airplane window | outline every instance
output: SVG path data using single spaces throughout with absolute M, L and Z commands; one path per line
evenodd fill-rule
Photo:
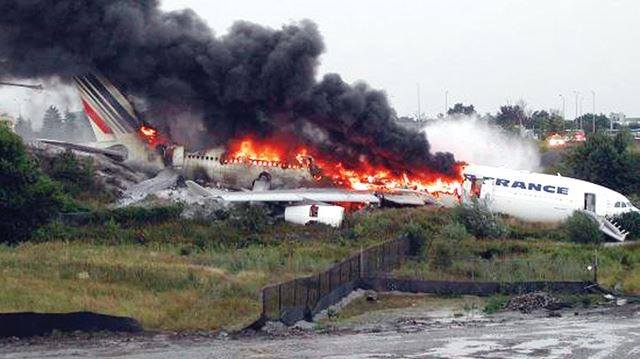
M 625 203 L 623 201 L 621 204 L 621 207 L 626 208 L 627 207 Z
M 621 207 L 621 202 L 616 202 L 615 205 L 616 209 L 617 208 Z

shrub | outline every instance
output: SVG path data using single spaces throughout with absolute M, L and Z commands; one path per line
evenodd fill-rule
M 640 212 L 627 212 L 617 216 L 613 218 L 615 222 L 620 225 L 622 229 L 628 231 L 631 239 L 640 239 Z
M 85 191 L 91 190 L 95 184 L 94 180 L 95 170 L 92 158 L 79 159 L 72 151 L 68 150 L 55 156 L 47 163 L 43 163 L 43 169 L 51 178 L 61 183 L 65 192 L 75 196 Z
M 428 235 L 424 229 L 418 225 L 413 223 L 411 223 L 405 227 L 404 235 L 409 239 L 409 254 L 413 256 L 418 256 L 424 254 L 428 239 Z
M 241 231 L 252 232 L 262 232 L 273 225 L 273 220 L 267 206 L 262 206 L 247 204 L 242 204 L 232 208 L 229 212 L 228 223 L 233 227 Z
M 434 245 L 434 249 L 433 256 L 434 254 L 433 262 L 436 267 L 442 269 L 448 268 L 452 266 L 455 253 L 455 250 L 452 243 L 442 242 L 436 242 Z
M 454 209 L 454 218 L 459 222 L 464 225 L 467 231 L 476 237 L 481 238 L 500 238 L 506 236 L 508 232 L 507 228 L 498 216 L 489 211 L 487 208 L 481 205 L 476 201 L 470 206 L 459 206 Z
M 5 126 L 0 125 L 0 242 L 15 243 L 25 240 L 39 227 L 51 221 L 69 200 L 62 192 L 60 186 L 40 171 L 36 163 L 27 153 L 24 145 L 19 136 L 13 133 Z
M 567 239 L 573 242 L 588 244 L 597 244 L 601 242 L 603 238 L 603 234 L 599 231 L 599 225 L 596 220 L 589 215 L 582 212 L 576 211 L 567 220 L 563 225 L 562 229 Z
M 178 219 L 183 210 L 183 206 L 178 204 L 168 206 L 146 207 L 133 206 L 111 209 L 101 210 L 92 212 L 90 220 L 90 224 L 104 224 L 112 221 L 120 225 L 125 226 L 142 225 L 146 224 L 159 223 L 166 221 Z
M 473 236 L 469 233 L 464 225 L 458 222 L 454 222 L 444 226 L 441 231 L 441 237 L 446 240 L 457 242 L 473 238 Z

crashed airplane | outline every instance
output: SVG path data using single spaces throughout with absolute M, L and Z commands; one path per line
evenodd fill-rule
M 283 153 L 275 143 L 266 143 L 249 136 L 230 142 L 227 147 L 198 152 L 186 152 L 183 146 L 169 144 L 156 129 L 139 119 L 132 105 L 121 91 L 107 79 L 101 76 L 90 74 L 75 78 L 84 110 L 88 116 L 97 141 L 88 145 L 42 139 L 41 142 L 89 153 L 99 153 L 118 161 L 130 161 L 164 168 L 157 176 L 130 188 L 125 195 L 133 201 L 174 184 L 179 175 L 189 178 L 205 175 L 216 188 L 206 188 L 193 181 L 186 182 L 189 191 L 203 198 L 226 202 L 264 202 L 285 204 L 285 220 L 298 224 L 319 223 L 340 226 L 344 213 L 345 204 L 379 205 L 416 206 L 443 201 L 438 197 L 455 198 L 450 204 L 479 200 L 492 211 L 535 222 L 561 222 L 575 211 L 583 211 L 597 220 L 603 233 L 622 242 L 628 233 L 608 218 L 627 211 L 638 211 L 622 194 L 592 183 L 571 178 L 482 166 L 466 165 L 459 167 L 460 178 L 437 178 L 426 181 L 412 180 L 405 175 L 397 179 L 383 169 L 361 174 L 342 168 L 340 163 L 327 163 L 314 158 L 305 147 L 291 154 Z M 320 183 L 327 185 L 323 188 L 306 188 Z

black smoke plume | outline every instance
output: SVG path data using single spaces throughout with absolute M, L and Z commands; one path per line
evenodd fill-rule
M 327 75 L 319 82 L 315 80 L 318 58 L 324 50 L 323 40 L 315 24 L 305 21 L 273 29 L 242 21 L 235 23 L 225 36 L 218 36 L 191 10 L 163 12 L 157 0 L 1 0 L 0 5 L 0 77 L 23 78 L 70 77 L 88 72 L 102 73 L 135 97 L 143 99 L 148 108 L 148 121 L 168 131 L 178 119 L 203 117 L 206 130 L 204 138 L 209 144 L 220 144 L 239 135 L 252 133 L 262 137 L 291 132 L 300 143 L 313 145 L 325 152 L 337 156 L 349 166 L 365 159 L 373 164 L 381 164 L 402 170 L 422 170 L 453 174 L 454 157 L 447 153 L 431 154 L 426 136 L 399 128 L 393 121 L 394 112 L 383 92 L 370 89 L 364 84 L 348 85 L 336 74 Z

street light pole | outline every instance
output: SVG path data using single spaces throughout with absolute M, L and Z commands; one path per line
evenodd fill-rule
M 565 97 L 561 94 L 559 94 L 559 96 L 562 100 L 562 119 L 563 123 L 562 127 L 564 131 L 565 121 Z
M 578 106 L 579 106 L 578 102 L 578 98 L 580 93 L 578 91 L 574 91 L 575 97 L 575 121 L 578 121 Z M 582 129 L 582 125 L 580 120 L 580 129 Z
M 449 91 L 447 90 L 445 90 L 445 104 L 444 115 L 446 116 L 448 112 L 448 95 Z
M 420 85 L 418 82 L 417 87 L 417 121 L 420 122 L 421 118 L 421 102 L 420 89 Z

